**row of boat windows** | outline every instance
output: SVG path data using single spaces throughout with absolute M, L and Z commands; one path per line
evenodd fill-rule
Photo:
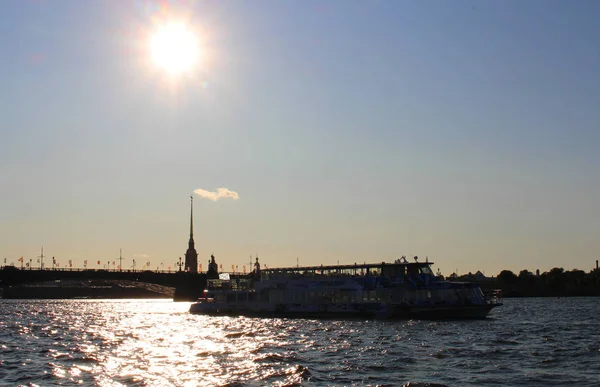
M 384 290 L 358 291 L 299 291 L 287 290 L 264 292 L 220 292 L 207 294 L 207 298 L 214 298 L 215 301 L 233 303 L 255 302 L 282 303 L 317 304 L 332 303 L 356 303 L 373 302 L 422 303 L 427 302 L 460 303 L 484 303 L 483 292 L 478 288 L 452 289 L 401 291 L 392 292 Z

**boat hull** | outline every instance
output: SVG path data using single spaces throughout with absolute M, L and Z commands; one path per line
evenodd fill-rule
M 336 305 L 320 305 L 315 307 L 292 305 L 247 305 L 240 306 L 217 303 L 207 303 L 199 302 L 191 305 L 189 312 L 195 314 L 218 316 L 236 316 L 282 318 L 351 318 L 395 320 L 410 319 L 437 320 L 442 319 L 481 319 L 486 318 L 492 309 L 500 304 L 473 305 L 463 306 L 417 306 L 372 304 Z

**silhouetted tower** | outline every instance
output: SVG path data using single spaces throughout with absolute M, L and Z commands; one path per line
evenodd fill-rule
M 188 248 L 185 255 L 185 271 L 193 273 L 198 273 L 198 265 L 197 261 L 198 257 L 198 254 L 195 248 L 195 245 L 193 237 L 193 198 L 194 197 L 190 196 L 191 202 L 190 225 L 190 237 L 189 241 Z

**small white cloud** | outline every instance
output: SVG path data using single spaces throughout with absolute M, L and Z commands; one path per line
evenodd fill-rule
M 202 189 L 198 189 L 194 190 L 194 193 L 202 198 L 205 198 L 214 201 L 224 198 L 230 198 L 234 200 L 238 200 L 239 196 L 237 192 L 222 187 L 217 189 L 217 190 L 213 192 Z

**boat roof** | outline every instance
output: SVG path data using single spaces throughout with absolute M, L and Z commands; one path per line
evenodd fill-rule
M 330 271 L 360 269 L 372 269 L 370 268 L 380 269 L 383 267 L 400 267 L 404 266 L 415 267 L 422 267 L 431 265 L 434 263 L 429 261 L 421 262 L 410 262 L 398 262 L 388 263 L 384 262 L 376 263 L 369 263 L 357 264 L 359 263 L 344 265 L 331 265 L 309 266 L 301 266 L 277 268 L 269 268 L 260 270 L 264 273 L 296 272 L 301 271 Z

